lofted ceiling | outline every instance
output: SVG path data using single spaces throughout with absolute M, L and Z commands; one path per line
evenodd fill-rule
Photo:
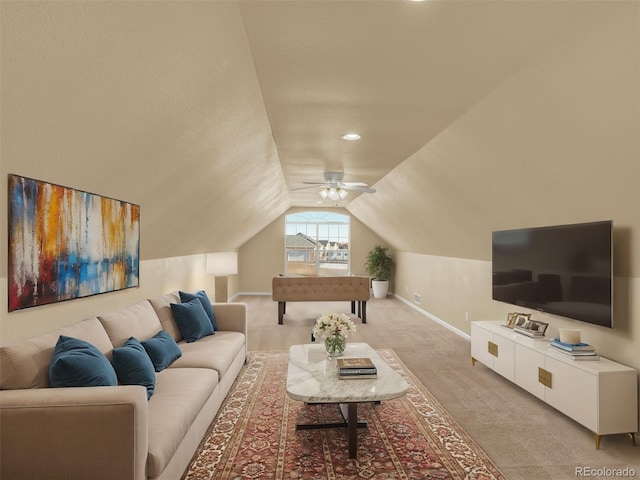
M 387 220 L 375 226 L 368 208 L 399 193 L 423 190 L 390 173 L 441 134 L 551 46 L 610 2 L 522 0 L 433 0 L 417 3 L 401 0 L 289 0 L 113 2 L 24 1 L 0 2 L 2 35 L 0 170 L 77 188 L 140 204 L 143 212 L 142 237 L 153 241 L 143 243 L 143 260 L 238 248 L 292 207 L 340 206 L 346 209 L 393 245 L 401 243 L 385 234 L 392 224 Z M 375 194 L 352 192 L 345 200 L 320 202 L 319 187 L 303 189 L 305 182 L 322 182 L 324 172 L 343 172 L 345 182 L 364 182 L 379 190 Z M 347 132 L 359 132 L 361 139 L 350 143 L 340 137 Z M 0 221 L 0 238 L 7 226 Z M 415 201 L 404 198 L 399 206 Z
M 322 182 L 325 171 L 342 171 L 345 181 L 358 181 L 373 185 L 482 99 L 575 22 L 581 2 L 444 0 L 416 3 L 403 0 L 369 1 L 259 1 L 240 1 L 241 11 L 257 75 L 292 206 L 319 206 L 319 188 L 300 189 L 307 182 Z M 353 191 L 346 199 L 338 202 L 324 200 L 321 204 L 347 206 L 359 193 Z M 345 141 L 340 136 L 355 131 L 362 136 L 359 141 Z

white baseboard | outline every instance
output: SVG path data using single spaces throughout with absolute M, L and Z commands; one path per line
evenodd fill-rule
M 233 295 L 229 301 L 233 301 L 239 296 L 245 296 L 243 295 L 252 296 L 271 296 L 272 292 L 268 291 L 270 292 L 239 292 Z
M 421 308 L 413 303 L 398 295 L 393 294 L 393 296 L 404 303 L 433 321 L 441 325 L 469 341 L 471 340 L 470 335 L 460 330 L 434 315 Z
M 388 294 L 396 298 L 433 321 L 441 325 L 469 341 L 471 339 L 470 335 L 462 331 L 416 305 L 400 296 L 393 293 Z M 228 299 L 233 302 L 236 297 L 244 295 L 259 296 L 271 296 L 272 292 L 239 292 Z

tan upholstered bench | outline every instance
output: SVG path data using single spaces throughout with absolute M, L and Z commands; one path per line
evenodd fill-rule
M 351 313 L 356 314 L 356 301 L 358 309 L 357 315 L 361 318 L 362 323 L 366 323 L 366 303 L 370 297 L 369 277 L 363 276 L 339 276 L 335 277 L 323 276 L 297 276 L 289 277 L 279 276 L 272 279 L 272 299 L 278 302 L 278 324 L 283 324 L 283 317 L 286 312 L 286 302 L 320 301 L 351 301 Z

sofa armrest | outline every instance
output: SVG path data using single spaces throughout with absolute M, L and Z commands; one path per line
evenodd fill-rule
M 237 302 L 231 302 L 227 303 L 214 303 L 213 307 L 216 319 L 216 323 L 220 331 L 234 331 L 242 333 L 245 335 L 245 340 L 247 337 L 247 306 L 245 303 Z
M 118 479 L 141 480 L 146 478 L 146 465 L 148 450 L 148 404 L 145 388 L 140 386 L 48 388 L 0 391 L 0 478 L 23 479 L 44 479 L 63 478 L 72 480 L 101 479 Z

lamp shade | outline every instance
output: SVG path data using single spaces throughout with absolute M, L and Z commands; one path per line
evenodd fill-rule
M 237 260 L 237 252 L 226 252 L 224 253 L 208 253 L 206 257 L 206 273 L 216 275 L 230 275 L 238 273 Z

